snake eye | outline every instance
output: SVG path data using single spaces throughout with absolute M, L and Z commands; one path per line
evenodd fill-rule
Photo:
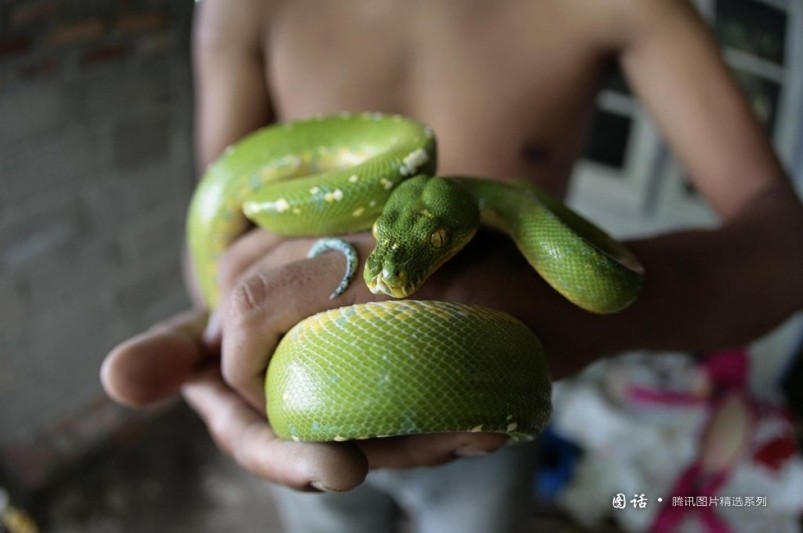
M 435 249 L 439 249 L 443 247 L 447 243 L 448 237 L 446 230 L 442 228 L 438 229 L 430 235 L 430 245 Z

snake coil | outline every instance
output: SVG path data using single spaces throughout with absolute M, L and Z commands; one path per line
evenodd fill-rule
M 284 123 L 263 128 L 234 144 L 208 168 L 193 197 L 188 216 L 188 240 L 195 271 L 208 307 L 218 305 L 217 264 L 225 249 L 252 223 L 281 235 L 325 236 L 373 229 L 377 247 L 366 260 L 365 278 L 370 290 L 404 298 L 412 294 L 434 270 L 460 250 L 482 223 L 508 234 L 531 265 L 553 288 L 578 306 L 596 313 L 614 313 L 633 303 L 643 286 L 643 271 L 635 257 L 596 226 L 529 183 L 505 183 L 469 177 L 436 178 L 436 143 L 432 130 L 405 117 L 376 114 L 345 114 Z M 309 441 L 345 440 L 443 431 L 493 431 L 524 440 L 537 434 L 549 418 L 551 385 L 546 356 L 536 335 L 519 320 L 496 310 L 456 303 L 406 300 L 343 307 L 320 313 L 299 323 L 286 334 L 272 356 L 266 376 L 267 416 L 280 437 Z

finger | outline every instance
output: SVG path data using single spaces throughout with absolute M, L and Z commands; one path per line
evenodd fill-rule
M 256 228 L 241 237 L 233 244 L 222 258 L 218 268 L 218 281 L 222 297 L 220 305 L 210 315 L 210 319 L 203 338 L 209 348 L 219 352 L 221 348 L 222 338 L 222 323 L 221 316 L 225 314 L 227 301 L 226 295 L 230 294 L 239 283 L 250 273 L 261 270 L 269 270 L 306 257 L 307 252 L 313 241 L 312 239 L 300 239 L 286 240 L 274 234 Z
M 368 471 L 367 458 L 351 443 L 303 443 L 280 439 L 273 433 L 264 416 L 248 405 L 222 381 L 217 369 L 211 369 L 198 375 L 183 387 L 182 392 L 185 399 L 201 416 L 219 447 L 227 453 L 242 467 L 262 477 L 299 490 L 317 489 L 331 491 L 344 491 L 355 487 L 363 481 Z
M 275 349 L 281 336 L 300 321 L 318 312 L 354 302 L 349 292 L 332 301 L 329 295 L 338 282 L 345 267 L 345 259 L 337 254 L 327 254 L 316 258 L 307 259 L 284 265 L 278 268 L 265 268 L 260 264 L 239 283 L 226 302 L 226 311 L 223 317 L 222 372 L 226 381 L 258 409 L 264 410 L 264 378 L 270 356 Z
M 356 442 L 366 456 L 371 469 L 380 468 L 407 468 L 423 466 L 435 466 L 459 458 L 485 455 L 495 451 L 508 443 L 507 435 L 496 433 L 478 433 L 454 432 L 452 433 L 439 433 L 365 440 Z
M 135 406 L 146 405 L 166 398 L 176 393 L 184 382 L 191 376 L 204 361 L 213 357 L 204 347 L 200 339 L 206 320 L 206 312 L 198 310 L 190 310 L 158 324 L 149 330 L 126 341 L 114 348 L 105 359 L 101 368 L 101 381 L 108 395 L 120 403 Z
M 282 244 L 284 249 L 288 248 L 283 238 L 259 228 L 254 228 L 236 240 L 221 259 L 218 265 L 218 284 L 221 295 L 228 295 L 255 263 L 259 263 L 265 268 L 275 267 L 283 264 L 272 258 L 279 256 L 287 257 L 287 253 L 281 254 L 270 253 Z M 210 313 L 209 320 L 204 335 L 204 341 L 211 350 L 220 352 L 222 340 L 222 321 L 220 317 L 225 313 L 226 300 L 224 296 L 220 305 Z M 305 257 L 303 252 L 285 259 L 284 263 Z M 266 261 L 273 259 L 270 263 Z

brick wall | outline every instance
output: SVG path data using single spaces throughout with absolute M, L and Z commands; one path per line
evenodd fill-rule
M 0 0 L 0 465 L 28 486 L 39 484 L 59 465 L 96 443 L 131 415 L 106 401 L 97 378 L 104 353 L 118 341 L 187 304 L 180 276 L 179 252 L 182 240 L 184 212 L 193 183 L 191 136 L 191 91 L 188 39 L 192 0 Z

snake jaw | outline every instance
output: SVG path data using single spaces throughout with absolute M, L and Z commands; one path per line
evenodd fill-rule
M 415 287 L 408 283 L 399 283 L 398 280 L 390 280 L 385 276 L 384 272 L 376 275 L 366 282 L 369 289 L 373 294 L 384 294 L 396 298 L 404 298 L 411 295 L 415 291 Z

